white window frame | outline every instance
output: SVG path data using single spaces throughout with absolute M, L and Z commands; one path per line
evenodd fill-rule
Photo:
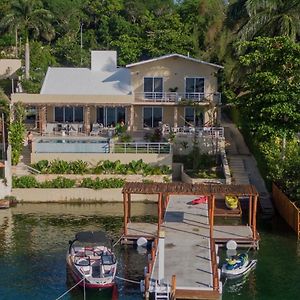
M 184 109 L 184 120 L 186 125 L 186 109 L 188 108 L 192 108 L 193 110 L 193 116 L 194 114 L 193 118 L 193 122 L 195 127 L 196 125 L 196 111 L 194 107 L 189 106 L 185 106 Z M 204 112 L 202 111 L 201 113 L 204 120 Z M 203 124 L 200 125 L 203 126 Z
M 97 113 L 98 108 L 103 108 L 103 118 L 104 122 L 103 126 L 106 127 L 107 127 L 107 108 L 111 107 L 115 109 L 114 115 L 114 119 L 117 120 L 117 108 L 120 107 L 124 108 L 125 115 L 124 120 L 125 124 L 127 123 L 127 119 L 126 106 L 97 106 L 96 113 L 96 120 L 98 119 L 98 115 L 97 117 L 98 111 Z M 116 123 L 115 125 L 118 123 L 114 122 Z
M 157 95 L 155 94 L 157 93 L 161 93 L 163 98 L 164 88 L 164 77 L 158 76 L 144 76 L 143 79 L 143 94 L 146 99 L 145 94 L 150 93 Z M 154 79 L 162 79 L 162 91 L 160 92 L 154 92 Z M 152 92 L 145 92 L 145 78 L 149 78 L 153 79 L 152 88 Z M 151 97 L 155 99 L 156 97 L 157 96 L 153 97 Z
M 143 106 L 142 109 L 142 126 L 143 128 L 147 128 L 149 127 L 145 126 L 144 119 L 144 108 L 151 108 L 152 112 L 151 125 L 152 125 L 150 128 L 156 128 L 154 127 L 153 127 L 153 109 L 156 108 L 160 108 L 162 112 L 162 118 L 161 122 L 163 123 L 164 117 L 164 108 L 161 106 Z
M 59 108 L 62 107 L 63 109 L 63 121 L 60 123 L 65 123 L 66 123 L 65 116 L 65 109 L 67 106 L 65 105 L 61 105 L 63 106 L 54 106 L 53 109 L 53 121 L 59 123 L 61 122 L 57 121 L 55 121 L 56 117 L 55 112 L 55 108 Z M 71 105 L 68 107 L 72 107 L 73 112 L 73 116 L 72 117 L 73 121 L 69 123 L 75 123 L 75 112 L 75 106 L 71 106 Z M 83 108 L 83 121 L 81 122 L 76 122 L 77 123 L 78 123 L 82 124 L 84 121 L 84 107 L 82 106 L 78 106 Z
M 184 94 L 187 94 L 186 87 L 186 79 L 195 79 L 193 80 L 198 79 L 203 79 L 204 82 L 203 87 L 203 94 L 205 94 L 205 81 L 206 81 L 205 77 L 197 76 L 186 76 L 184 79 Z M 197 93 L 199 92 L 195 92 L 193 93 Z

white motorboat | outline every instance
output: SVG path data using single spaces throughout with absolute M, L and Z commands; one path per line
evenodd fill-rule
M 67 265 L 75 282 L 82 286 L 92 289 L 97 289 L 112 288 L 115 283 L 115 278 L 117 266 L 116 257 L 110 248 L 105 245 L 111 242 L 103 232 L 80 232 L 75 235 L 75 239 L 69 242 L 69 249 L 67 255 Z M 80 244 L 88 244 L 86 246 Z
M 226 259 L 226 263 L 222 265 L 222 276 L 229 278 L 236 278 L 244 275 L 250 271 L 256 266 L 257 260 L 249 260 L 247 252 L 236 256 L 232 256 L 231 258 Z

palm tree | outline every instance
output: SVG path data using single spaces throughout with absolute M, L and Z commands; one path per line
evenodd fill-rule
M 55 33 L 53 27 L 51 23 L 52 16 L 50 12 L 42 7 L 42 2 L 39 0 L 14 0 L 11 4 L 10 13 L 3 18 L 0 23 L 0 28 L 2 28 L 15 33 L 19 32 L 24 34 L 26 43 L 25 46 L 25 78 L 29 79 L 30 62 L 30 58 L 29 37 L 34 37 L 41 36 L 49 41 L 53 38 Z M 17 33 L 16 36 L 17 39 Z
M 274 37 L 275 36 L 282 35 L 287 36 L 294 40 L 300 35 L 300 0 L 294 0 L 246 0 L 248 1 L 243 1 L 249 18 L 245 25 L 241 27 L 238 36 L 243 39 L 248 40 L 252 39 L 253 37 L 261 35 Z

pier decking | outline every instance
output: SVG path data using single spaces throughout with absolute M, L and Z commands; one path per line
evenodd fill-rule
M 161 279 L 161 265 L 159 261 L 160 257 L 158 249 L 163 242 L 164 256 L 164 270 L 163 278 L 171 283 L 173 299 L 221 299 L 222 287 L 220 283 L 220 274 L 218 267 L 215 242 L 225 245 L 228 240 L 234 239 L 239 246 L 256 247 L 258 236 L 256 229 L 256 216 L 257 194 L 255 189 L 251 186 L 203 185 L 176 184 L 137 184 L 131 183 L 125 185 L 123 190 L 124 198 L 124 239 L 129 240 L 135 240 L 142 236 L 154 240 L 154 246 L 151 253 L 151 258 L 149 262 L 145 279 L 145 286 L 146 292 L 154 292 Z M 249 225 L 214 225 L 214 216 L 224 215 L 225 209 L 216 203 L 216 195 L 223 197 L 225 194 L 249 197 Z M 136 223 L 130 222 L 131 193 L 158 194 L 158 224 Z M 207 203 L 192 205 L 192 200 L 203 195 L 209 196 Z M 231 212 L 231 216 L 241 216 L 241 207 L 235 212 Z M 159 235 L 162 231 L 165 235 L 163 241 Z

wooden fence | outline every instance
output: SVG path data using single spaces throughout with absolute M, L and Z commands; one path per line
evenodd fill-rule
M 300 209 L 282 192 L 273 182 L 272 189 L 272 194 L 275 205 L 279 213 L 298 235 L 298 239 L 300 239 Z

